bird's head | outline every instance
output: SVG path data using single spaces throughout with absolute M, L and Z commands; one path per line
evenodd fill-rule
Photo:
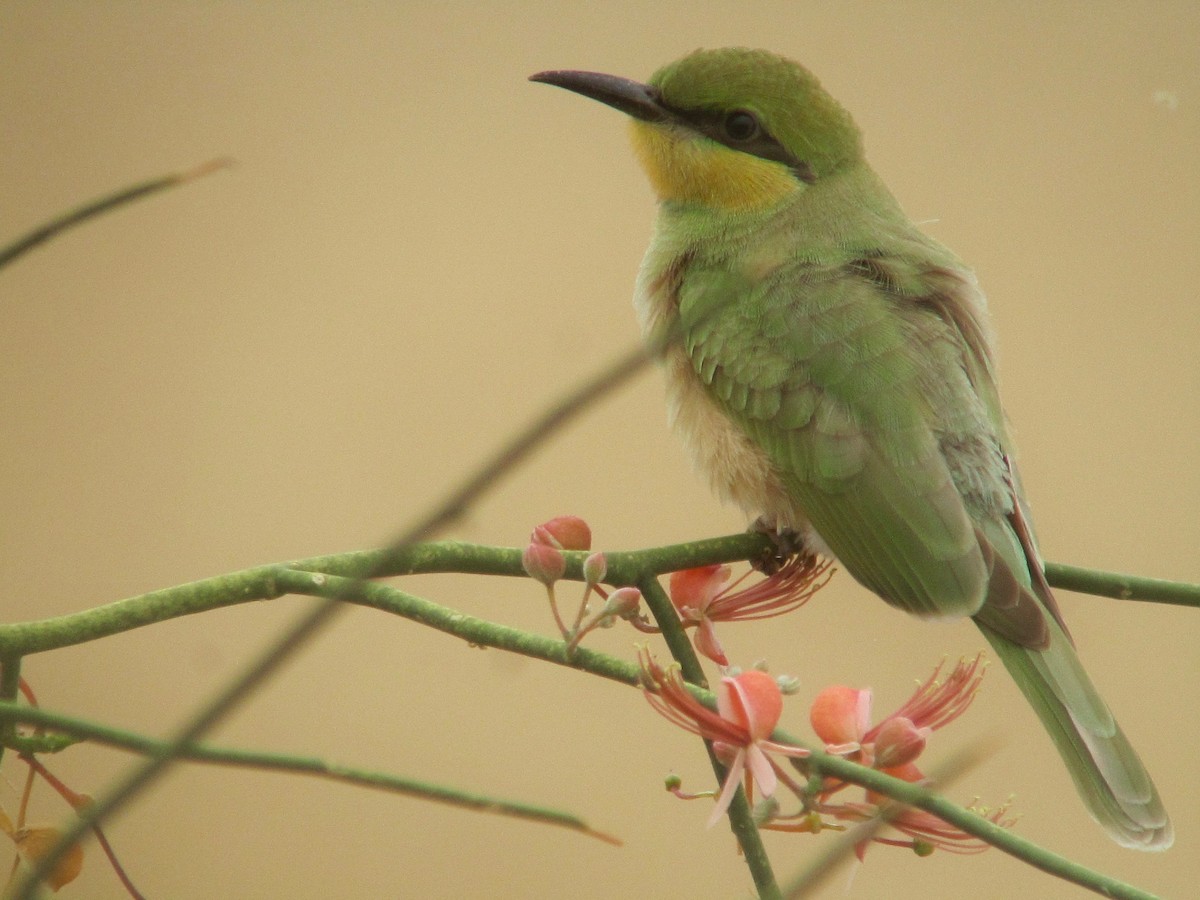
M 660 69 L 645 84 L 610 75 L 569 70 L 542 72 L 530 77 L 534 81 L 556 85 L 603 102 L 631 116 L 634 146 L 660 199 L 726 210 L 748 210 L 768 208 L 862 158 L 859 131 L 843 108 L 824 91 L 815 77 L 801 65 L 766 51 L 735 48 L 696 51 Z

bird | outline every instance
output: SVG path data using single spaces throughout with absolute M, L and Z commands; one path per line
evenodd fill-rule
M 912 222 L 865 158 L 861 133 L 849 114 L 803 65 L 764 49 L 699 49 L 657 70 L 646 83 L 597 72 L 552 69 L 529 77 L 606 104 L 628 115 L 634 151 L 659 201 L 654 229 L 635 287 L 634 306 L 647 337 L 676 330 L 662 357 L 670 421 L 720 497 L 741 507 L 761 528 L 833 558 L 860 583 L 892 606 L 930 621 L 971 617 L 1017 684 L 1058 750 L 1090 815 L 1123 847 L 1161 851 L 1173 842 L 1173 828 L 1152 780 L 1086 672 L 1045 577 L 998 390 L 993 334 L 984 296 L 971 269 Z

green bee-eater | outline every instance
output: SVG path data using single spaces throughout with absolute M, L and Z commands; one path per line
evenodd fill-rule
M 645 84 L 598 73 L 553 70 L 532 77 L 601 101 L 631 116 L 634 147 L 660 200 L 656 229 L 639 276 L 635 304 L 647 334 L 675 324 L 682 336 L 664 358 L 671 419 L 720 496 L 733 500 L 767 527 L 796 535 L 807 547 L 835 556 L 856 579 L 893 606 L 932 620 L 972 616 L 1052 736 L 1088 809 L 1119 844 L 1159 850 L 1172 844 L 1172 828 L 1150 777 L 1083 669 L 1045 579 L 1001 410 L 985 300 L 970 269 L 913 225 L 864 158 L 860 133 L 848 114 L 803 66 L 764 51 L 723 49 L 696 52 L 661 69 Z

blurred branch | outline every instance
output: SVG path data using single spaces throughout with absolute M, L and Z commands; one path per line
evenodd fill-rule
M 564 812 L 397 776 L 389 773 L 356 768 L 328 762 L 318 758 L 196 744 L 181 749 L 179 758 L 189 761 L 300 774 L 406 795 L 481 812 L 523 819 L 566 828 L 618 845 L 620 841 L 589 826 L 579 817 Z M 86 740 L 149 756 L 163 753 L 167 742 L 135 733 L 13 702 L 0 701 L 0 723 L 10 726 L 22 724 L 53 730 L 76 740 Z
M 88 829 L 125 805 L 158 776 L 185 747 L 190 746 L 233 711 L 289 659 L 333 621 L 342 606 L 342 597 L 330 596 L 281 633 L 258 657 L 192 714 L 163 747 L 86 809 L 36 864 L 14 892 L 15 900 L 29 900 L 36 895 L 38 884 Z M 675 339 L 673 330 L 625 353 L 560 398 L 488 458 L 416 523 L 387 545 L 384 559 L 410 545 L 426 541 L 459 516 L 558 430 L 640 371 Z M 369 570 L 347 587 L 355 588 L 381 573 Z
M 183 173 L 175 173 L 138 184 L 103 197 L 42 225 L 6 246 L 0 247 L 0 269 L 29 251 L 69 229 L 110 211 L 168 188 L 176 186 L 232 166 L 232 161 L 228 159 L 214 159 Z

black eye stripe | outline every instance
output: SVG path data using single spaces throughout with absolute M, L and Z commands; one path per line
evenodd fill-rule
M 759 117 L 748 110 L 681 109 L 668 107 L 672 115 L 681 123 L 708 137 L 733 149 L 765 159 L 787 165 L 798 179 L 806 183 L 812 183 L 817 179 L 810 165 L 789 153 L 783 145 L 771 135 Z M 755 125 L 755 133 L 746 138 L 740 139 L 731 136 L 727 130 L 729 120 L 739 116 L 747 116 Z

